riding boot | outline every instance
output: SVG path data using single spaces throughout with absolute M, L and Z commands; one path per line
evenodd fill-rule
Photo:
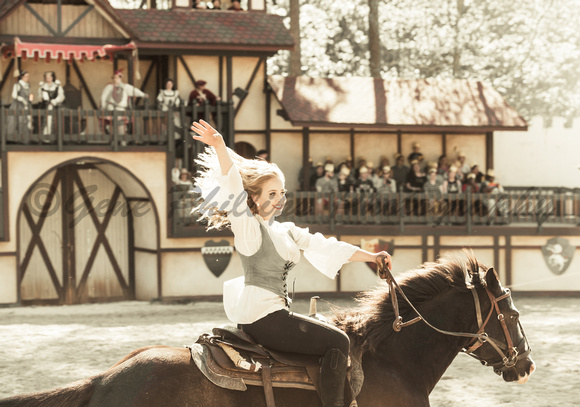
M 344 388 L 346 379 L 347 363 L 347 358 L 339 349 L 333 348 L 326 353 L 322 360 L 320 379 L 320 395 L 323 407 L 344 407 Z

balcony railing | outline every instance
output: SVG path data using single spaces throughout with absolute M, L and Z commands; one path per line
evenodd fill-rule
M 531 188 L 523 191 L 511 191 L 495 194 L 473 193 L 431 195 L 424 193 L 373 194 L 350 193 L 327 194 L 312 192 L 295 192 L 286 194 L 288 199 L 283 213 L 277 220 L 284 221 L 291 221 L 301 225 L 329 225 L 331 232 L 341 225 L 393 225 L 403 232 L 406 225 L 445 226 L 454 226 L 465 227 L 467 233 L 471 233 L 474 226 L 499 225 L 514 225 L 535 227 L 539 229 L 546 225 L 559 226 L 580 224 L 580 193 L 576 191 L 539 190 Z M 173 207 L 171 214 L 174 237 L 196 236 L 203 232 L 203 226 L 197 222 L 198 215 L 192 213 L 192 209 L 199 203 L 199 195 L 189 188 L 183 189 L 176 187 L 172 192 Z
M 176 140 L 189 140 L 188 134 L 190 121 L 205 117 L 213 121 L 229 142 L 233 141 L 233 103 L 220 101 L 215 105 L 207 105 L 182 107 L 170 112 L 166 112 L 154 109 L 133 109 L 122 111 L 89 110 L 60 108 L 53 110 L 40 109 L 16 110 L 0 107 L 0 134 L 2 150 L 8 145 L 32 146 L 36 145 L 55 146 L 60 150 L 89 145 L 109 146 L 116 151 L 119 147 L 130 146 L 165 146 L 171 151 L 175 148 Z

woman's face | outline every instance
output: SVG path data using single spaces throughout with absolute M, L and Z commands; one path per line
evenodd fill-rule
M 21 80 L 25 81 L 23 82 L 28 82 L 30 77 L 30 74 L 29 73 L 25 73 L 21 78 Z
M 421 169 L 420 165 L 418 163 L 414 163 L 416 164 L 413 164 L 413 169 L 415 173 L 419 173 Z
M 264 183 L 261 195 L 253 197 L 254 202 L 257 204 L 260 216 L 266 220 L 270 220 L 273 216 L 277 216 L 282 213 L 286 200 L 286 190 L 283 181 L 276 176 L 274 176 Z
M 173 88 L 173 82 L 171 81 L 167 81 L 165 86 L 166 90 L 172 90 Z
M 52 84 L 53 80 L 53 77 L 51 73 L 45 73 L 44 78 L 45 83 L 50 84 Z

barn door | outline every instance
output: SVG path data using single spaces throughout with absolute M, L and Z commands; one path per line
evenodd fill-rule
M 20 256 L 19 279 L 20 295 L 22 303 L 48 303 L 67 304 L 130 299 L 134 298 L 134 274 L 132 267 L 133 246 L 130 232 L 131 215 L 125 199 L 119 187 L 94 166 L 88 164 L 63 166 L 45 177 L 26 197 L 20 218 Z

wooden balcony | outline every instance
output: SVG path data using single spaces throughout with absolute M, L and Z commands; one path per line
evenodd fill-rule
M 55 110 L 38 109 L 22 110 L 13 110 L 6 108 L 0 108 L 0 145 L 1 151 L 13 149 L 44 149 L 48 151 L 68 151 L 93 149 L 117 151 L 127 148 L 161 148 L 173 153 L 177 140 L 183 140 L 190 144 L 189 129 L 190 121 L 202 118 L 210 118 L 225 137 L 230 146 L 233 141 L 233 118 L 234 112 L 233 103 L 220 101 L 215 106 L 209 105 L 182 107 L 171 112 L 164 112 L 159 110 L 146 108 L 123 111 L 109 111 L 59 108 Z M 189 162 L 188 157 L 184 157 L 184 162 Z
M 471 234 L 475 227 L 502 226 L 515 226 L 532 228 L 540 230 L 545 226 L 570 227 L 580 225 L 580 191 L 576 190 L 527 188 L 507 191 L 503 193 L 493 194 L 474 193 L 429 195 L 424 193 L 372 194 L 349 193 L 327 194 L 312 192 L 295 192 L 287 194 L 288 200 L 283 213 L 277 220 L 292 222 L 330 233 L 336 233 L 354 230 L 353 226 L 359 226 L 358 230 L 368 229 L 368 234 L 376 234 L 378 225 L 403 234 L 406 226 L 420 226 L 431 228 L 440 226 L 457 228 L 462 234 Z M 169 214 L 173 237 L 193 237 L 206 235 L 204 225 L 197 222 L 198 216 L 191 211 L 199 202 L 199 195 L 191 188 L 176 186 L 170 193 L 172 197 L 172 204 Z M 229 235 L 230 231 L 210 232 L 210 235 Z

